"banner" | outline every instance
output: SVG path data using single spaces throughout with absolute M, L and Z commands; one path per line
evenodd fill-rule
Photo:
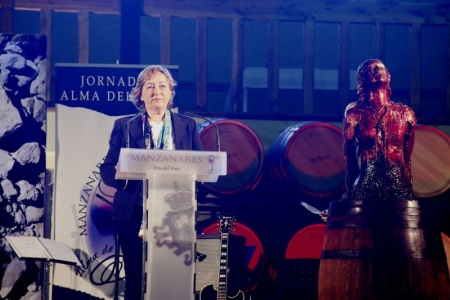
M 47 96 L 46 92 L 47 66 L 46 54 L 47 40 L 45 36 L 39 35 L 11 34 L 0 34 L 0 299 L 14 300 L 19 299 L 42 299 L 46 287 L 43 263 L 33 260 L 19 260 L 16 254 L 6 240 L 5 236 L 29 236 L 44 237 L 46 229 L 44 230 L 46 206 L 45 196 L 46 180 L 45 158 L 46 140 L 46 108 Z
M 128 100 L 128 96 L 136 82 L 138 74 L 147 66 L 131 65 L 57 64 L 56 69 L 56 169 L 55 213 L 55 239 L 64 242 L 73 248 L 82 264 L 81 268 L 62 265 L 56 265 L 54 269 L 53 292 L 54 299 L 62 299 L 63 295 L 76 294 L 78 299 L 90 296 L 105 299 L 113 299 L 115 294 L 115 280 L 118 275 L 119 295 L 123 299 L 124 277 L 123 264 L 120 260 L 118 271 L 114 268 L 116 245 L 113 228 L 110 217 L 115 189 L 104 184 L 100 179 L 99 167 L 107 153 L 109 137 L 115 120 L 122 116 L 134 114 L 138 112 L 133 103 Z M 176 80 L 178 71 L 176 67 L 168 67 Z

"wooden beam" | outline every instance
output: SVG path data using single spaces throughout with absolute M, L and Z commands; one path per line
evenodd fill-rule
M 420 100 L 421 96 L 420 91 L 420 59 L 421 55 L 420 38 L 421 26 L 418 24 L 412 24 L 410 31 L 410 37 L 411 43 L 409 52 L 411 56 L 410 59 L 411 70 L 410 79 L 411 88 L 410 89 L 411 93 L 410 97 L 411 101 L 411 106 L 414 111 L 418 111 L 421 105 Z
M 120 64 L 139 64 L 140 60 L 140 17 L 142 14 L 142 2 L 139 0 L 121 0 L 121 19 L 120 50 Z
M 375 43 L 375 54 L 376 58 L 380 59 L 381 61 L 385 61 L 385 27 L 382 23 L 378 23 L 376 24 Z
M 312 115 L 314 112 L 314 64 L 315 54 L 314 35 L 315 35 L 314 22 L 312 21 L 305 21 L 305 44 L 304 71 L 303 77 L 304 83 L 303 82 L 304 91 L 304 114 L 308 115 Z
M 242 18 L 235 18 L 232 22 L 232 59 L 231 80 L 230 97 L 234 107 L 233 111 L 238 113 L 243 112 L 243 50 L 243 38 L 244 34 L 243 23 L 244 23 Z
M 207 18 L 201 17 L 197 19 L 197 67 L 196 78 L 197 100 L 197 108 L 202 111 L 207 110 Z
M 80 12 L 85 11 L 98 13 L 111 14 L 120 14 L 121 10 L 121 0 L 14 0 L 14 8 L 21 10 L 49 10 L 67 12 Z
M 171 63 L 171 17 L 169 16 L 161 16 L 160 20 L 161 24 L 160 29 L 160 56 L 161 64 L 164 65 L 170 65 Z
M 79 63 L 89 63 L 89 14 L 91 14 L 87 11 L 83 11 L 78 14 L 78 38 L 79 36 L 78 42 L 79 50 L 78 48 L 79 58 Z
M 439 5 L 430 0 L 426 2 L 416 3 L 385 1 L 329 1 L 307 0 L 302 1 L 294 0 L 248 0 L 244 1 L 238 0 L 219 1 L 203 0 L 190 1 L 168 0 L 144 0 L 144 12 L 155 16 L 167 14 L 186 18 L 200 16 L 233 18 L 240 17 L 247 19 L 267 19 L 333 21 L 347 19 L 356 22 L 369 22 L 382 21 L 387 23 L 416 22 L 434 22 L 447 23 L 450 19 L 450 11 L 446 5 Z
M 340 105 L 343 113 L 349 101 L 350 79 L 350 24 L 349 22 L 341 22 L 340 26 L 339 63 L 339 79 L 339 83 Z
M 219 1 L 203 0 L 190 1 L 170 0 L 143 0 L 144 13 L 150 16 L 156 16 L 169 15 L 188 18 L 205 17 L 216 17 L 227 18 L 242 17 L 248 19 L 312 20 L 332 22 L 345 19 L 354 22 L 415 23 L 438 23 L 445 24 L 450 23 L 450 10 L 447 4 L 440 4 L 430 0 L 417 3 L 386 1 L 330 1 L 308 0 L 301 1 L 295 0 L 248 0 L 244 1 L 238 0 Z M 76 12 L 85 11 L 108 14 L 120 14 L 120 0 L 67 0 L 63 1 L 49 0 L 14 0 L 14 9 L 35 10 L 48 9 L 58 11 Z
M 4 0 L 4 2 L 1 6 L 2 10 L 2 32 L 5 33 L 12 33 L 13 31 L 13 0 Z
M 274 113 L 278 113 L 279 99 L 279 36 L 279 20 L 271 20 L 269 23 L 269 46 L 268 69 L 268 78 L 269 100 L 269 112 Z

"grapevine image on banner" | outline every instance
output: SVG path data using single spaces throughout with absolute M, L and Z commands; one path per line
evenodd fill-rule
M 45 186 L 46 164 L 45 159 L 47 119 L 46 110 L 47 95 L 46 84 L 47 73 L 46 66 L 47 62 L 46 57 L 47 38 L 42 35 L 8 34 L 0 34 L 0 299 L 31 299 L 35 300 L 42 299 L 43 286 L 42 263 L 34 260 L 20 260 L 7 240 L 5 236 L 28 236 L 43 237 L 47 231 L 44 227 L 46 216 Z
M 123 263 L 120 255 L 117 271 L 115 267 L 115 258 L 116 250 L 115 232 L 111 219 L 111 211 L 115 189 L 103 183 L 100 177 L 99 167 L 108 151 L 109 137 L 115 120 L 123 116 L 136 114 L 138 111 L 132 102 L 128 101 L 128 96 L 136 82 L 137 76 L 146 66 L 136 65 L 61 64 L 56 64 L 56 89 L 55 93 L 56 113 L 56 163 L 55 216 L 54 220 L 55 239 L 69 245 L 76 253 L 82 265 L 78 268 L 62 265 L 55 265 L 53 296 L 63 291 L 63 295 L 75 295 L 81 300 L 84 292 L 86 299 L 114 299 L 116 275 L 118 276 L 119 288 L 119 296 L 123 299 L 124 279 Z M 178 68 L 169 66 L 169 68 L 176 80 Z

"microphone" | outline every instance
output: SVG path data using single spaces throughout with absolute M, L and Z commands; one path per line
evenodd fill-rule
M 183 114 L 188 116 L 191 117 L 195 118 L 199 118 L 214 126 L 216 131 L 216 147 L 217 151 L 220 151 L 220 140 L 219 129 L 217 125 L 217 124 L 206 118 L 190 112 L 184 112 Z
M 130 142 L 130 131 L 129 126 L 131 122 L 132 121 L 143 115 L 145 111 L 145 109 L 141 109 L 140 112 L 135 115 L 127 121 L 127 133 L 126 148 L 129 148 Z

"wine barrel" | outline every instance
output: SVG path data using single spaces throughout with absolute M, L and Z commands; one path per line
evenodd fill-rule
M 211 183 L 206 183 L 203 185 L 208 191 L 217 196 L 223 196 L 234 195 L 248 191 L 253 191 L 261 179 L 264 162 L 264 148 L 257 134 L 249 127 L 243 123 L 238 121 L 225 119 L 219 119 L 215 120 L 211 120 L 218 128 L 219 132 L 220 150 L 227 152 L 227 174 L 218 178 L 217 182 Z M 208 121 L 201 125 L 199 134 L 204 150 L 209 151 L 217 151 L 217 134 L 215 126 Z
M 450 187 L 450 137 L 445 133 L 434 127 L 430 126 L 419 125 L 414 128 L 415 136 L 415 142 L 411 159 L 411 165 L 413 180 L 413 189 L 416 196 L 420 198 L 425 198 L 437 196 L 447 191 Z
M 424 299 L 450 299 L 449 288 L 449 276 L 445 253 L 439 228 L 431 206 L 423 206 L 417 201 L 394 201 L 390 203 L 366 203 L 362 201 L 338 201 L 330 203 L 328 220 L 319 271 L 319 300 L 338 299 Z
M 269 148 L 267 156 L 267 171 L 280 189 L 284 189 L 293 190 L 307 195 L 320 197 L 325 196 L 330 196 L 343 190 L 345 185 L 345 163 L 342 148 L 342 131 L 338 126 L 323 122 L 311 121 L 313 122 L 304 122 L 292 125 L 283 130 Z
M 317 299 L 318 295 L 318 273 L 321 253 L 325 232 L 325 224 L 312 224 L 301 229 L 292 237 L 286 249 L 285 258 L 278 267 L 279 273 L 272 272 L 276 279 L 277 291 L 277 299 Z

